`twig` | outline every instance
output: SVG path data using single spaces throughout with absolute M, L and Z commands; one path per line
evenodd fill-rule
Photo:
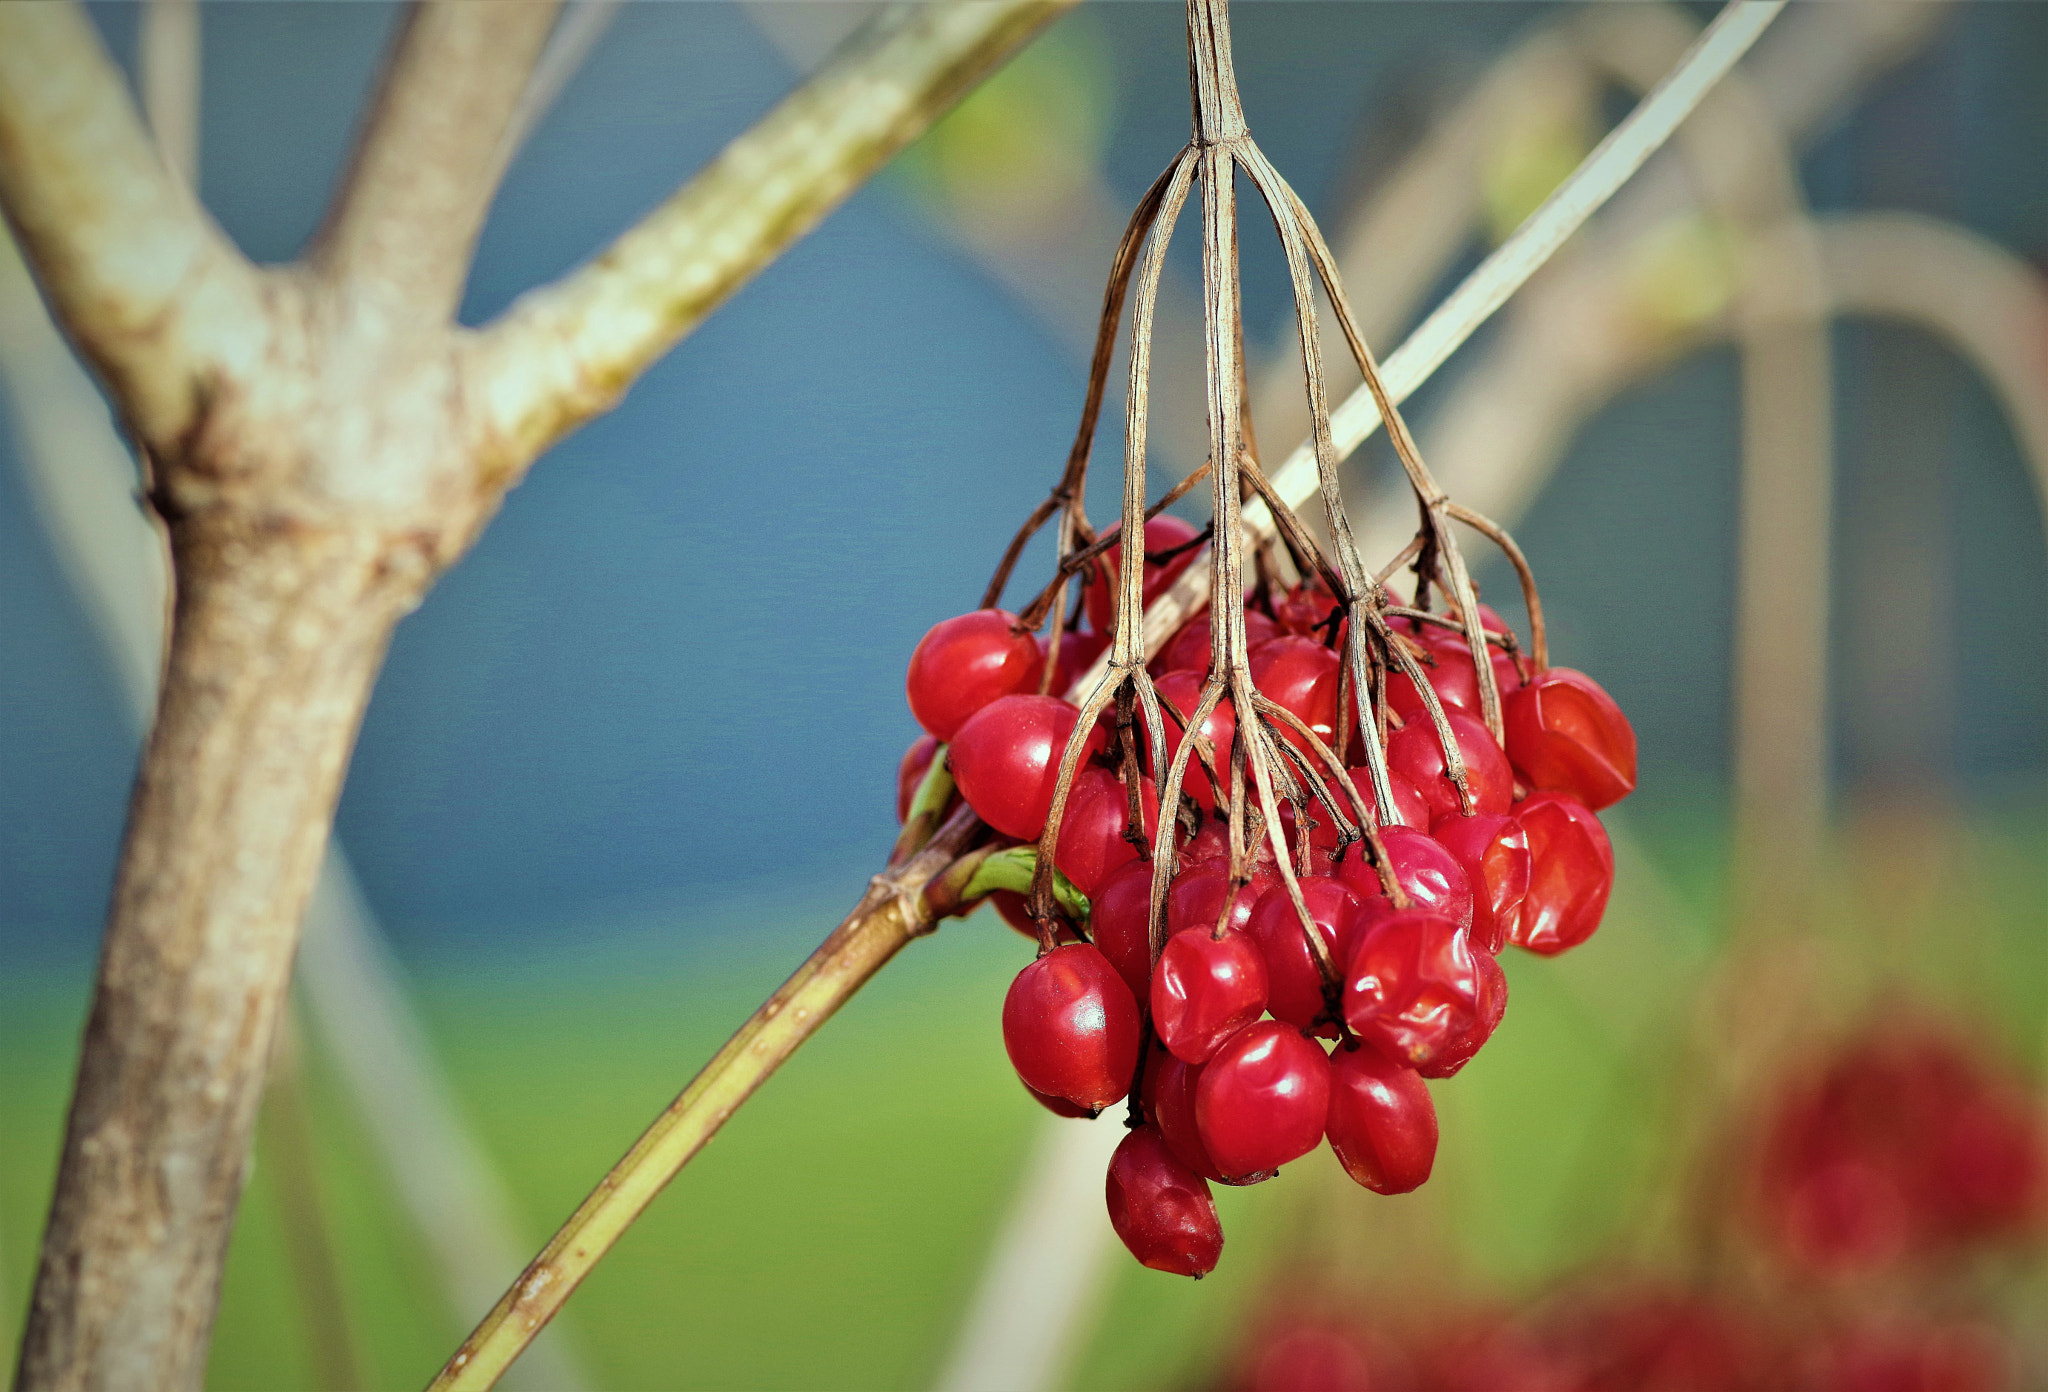
M 1400 405 L 1564 243 L 1661 146 L 1719 78 L 1737 61 L 1782 8 L 1782 0 L 1737 0 L 1723 11 L 1670 76 L 1626 118 L 1525 223 L 1465 280 L 1381 366 L 1388 398 Z M 1147 639 L 1168 635 L 1208 601 L 1208 576 L 1205 569 L 1192 566 L 1146 614 Z M 1347 457 L 1381 425 L 1370 391 L 1361 387 L 1330 415 L 1332 432 L 1339 457 Z M 1318 486 L 1314 442 L 1304 442 L 1269 476 L 1277 492 L 1295 507 L 1312 495 Z M 1242 522 L 1251 537 L 1269 536 L 1273 523 L 1262 504 L 1245 507 Z
M 691 182 L 587 265 L 553 284 L 523 296 L 475 343 L 477 381 L 483 405 L 509 456 L 522 460 L 615 402 L 626 386 L 762 267 L 809 230 L 991 69 L 1070 4 L 1072 0 L 993 0 L 982 5 L 892 5 L 854 34 L 807 82 L 729 146 Z
M 927 884 L 948 870 L 982 827 L 963 807 L 918 855 L 901 867 L 876 876 L 860 904 L 724 1046 L 583 1203 L 430 1384 L 430 1392 L 489 1388 L 643 1209 L 765 1079 L 906 944 L 935 927 L 935 917 L 923 894 Z
M 452 313 L 463 289 L 475 241 L 510 152 L 503 138 L 555 16 L 557 0 L 521 0 L 508 4 L 478 5 L 456 0 L 430 0 L 412 9 L 378 88 L 346 177 L 308 259 L 321 274 L 349 285 L 353 311 L 441 328 Z M 374 309 L 360 303 L 365 294 L 377 297 Z

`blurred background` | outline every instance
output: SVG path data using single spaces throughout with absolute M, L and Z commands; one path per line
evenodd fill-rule
M 1441 1346 L 1650 1345 L 1660 1370 L 1607 1385 L 1723 1386 L 1758 1345 L 1839 1387 L 1866 1365 L 1928 1375 L 1883 1386 L 2046 1385 L 2035 1206 L 1938 1242 L 1802 1247 L 1770 1201 L 1772 1138 L 1831 1067 L 1854 1074 L 1876 1040 L 1948 1060 L 1939 1097 L 1995 1097 L 2010 1169 L 2037 1164 L 2048 989 L 2048 5 L 1796 6 L 1647 170 L 1410 403 L 1421 447 L 1454 493 L 1513 527 L 1542 582 L 1556 660 L 1595 674 L 1641 736 L 1641 791 L 1610 815 L 1621 875 L 1601 934 L 1563 959 L 1509 961 L 1512 1005 L 1494 1046 L 1435 1092 L 1444 1130 L 1436 1177 L 1413 1197 L 1368 1196 L 1318 1154 L 1276 1183 L 1224 1194 L 1225 1262 L 1200 1285 L 1141 1270 L 1111 1247 L 1098 1184 L 1009 1075 L 996 1016 L 1028 946 L 985 912 L 915 945 L 762 1091 L 578 1293 L 526 1385 L 663 1388 L 1389 1386 L 1426 1379 Z M 974 604 L 1006 540 L 1065 462 L 1108 257 L 1129 208 L 1188 136 L 1182 6 L 1160 1 L 1078 9 L 687 340 L 611 414 L 555 448 L 399 634 L 363 728 L 233 1251 L 209 1382 L 221 1388 L 417 1386 L 644 1124 L 853 902 L 892 841 L 895 761 L 913 737 L 902 666 L 926 626 Z M 10 265 L 0 371 L 0 1343 L 18 1335 L 138 740 L 149 566 L 130 464 Z M 1517 223 L 1677 58 L 1712 6 L 1240 1 L 1236 53 L 1251 128 L 1324 225 L 1382 354 Z M 532 128 L 487 225 L 463 315 L 476 323 L 600 247 L 746 127 L 866 13 L 854 3 L 572 6 Z M 317 225 L 397 8 L 315 2 L 92 7 L 114 55 L 197 54 L 187 102 L 144 80 L 152 113 L 184 111 L 200 196 L 250 256 L 290 260 Z M 1184 232 L 1164 290 L 1154 393 L 1157 490 L 1201 460 L 1198 270 Z M 1275 458 L 1305 432 L 1284 267 L 1270 236 L 1246 223 L 1247 319 L 1260 438 Z M 1348 470 L 1368 560 L 1389 558 L 1413 525 L 1378 440 Z M 1887 1101 L 1838 1126 L 1886 1154 L 1947 1122 Z M 1489 562 L 1480 584 L 1520 623 L 1511 573 Z M 1901 1334 L 1868 1358 L 1863 1317 Z

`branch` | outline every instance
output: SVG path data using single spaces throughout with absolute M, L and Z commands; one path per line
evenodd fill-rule
M 954 904 L 932 905 L 925 889 L 954 864 L 961 850 L 985 828 L 963 805 L 922 851 L 902 866 L 875 876 L 860 903 L 780 989 L 761 1006 L 650 1127 L 569 1219 L 429 1385 L 429 1392 L 468 1392 L 491 1387 L 648 1204 L 769 1076 L 904 946 L 933 929 L 940 914 L 958 909 Z
M 736 289 L 816 224 L 1023 42 L 1074 0 L 993 0 L 979 4 L 891 5 L 852 36 L 816 73 L 674 195 L 591 262 L 559 281 L 526 294 L 475 342 L 477 389 L 508 458 L 530 460 L 555 439 L 612 405 L 636 376 L 694 328 Z
M 474 244 L 511 152 L 503 138 L 556 12 L 556 0 L 484 5 L 450 0 L 428 0 L 410 11 L 383 76 L 342 188 L 308 259 L 325 276 L 375 292 L 382 306 L 422 323 L 441 324 L 451 316 L 465 285 Z
M 151 443 L 176 439 L 193 423 L 203 383 L 249 352 L 249 339 L 260 334 L 259 278 L 177 179 L 168 174 L 81 5 L 0 4 L 0 200 L 57 319 L 80 352 L 102 373 L 132 427 Z
M 1735 0 L 1725 8 L 1667 78 L 1617 126 L 1550 197 L 1446 299 L 1382 365 L 1382 382 L 1392 404 L 1399 406 L 1542 266 L 1582 224 L 1624 185 L 1747 50 L 1783 7 L 1784 0 Z M 1190 567 L 1146 614 L 1147 647 L 1171 634 L 1186 618 L 1208 603 L 1208 575 L 1203 567 Z M 1330 424 L 1338 459 L 1348 457 L 1382 424 L 1370 390 L 1362 386 L 1331 414 Z M 1319 481 L 1314 441 L 1306 441 L 1269 475 L 1275 490 L 1290 506 L 1299 506 L 1316 491 Z M 1253 539 L 1271 535 L 1274 523 L 1264 503 L 1257 500 L 1243 507 L 1242 524 Z M 1093 677 L 1105 667 L 1099 659 Z

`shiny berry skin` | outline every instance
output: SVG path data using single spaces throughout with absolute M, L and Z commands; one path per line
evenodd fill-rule
M 1430 661 L 1418 662 L 1447 713 L 1456 710 L 1476 718 L 1482 716 L 1482 703 L 1470 648 L 1462 638 L 1431 626 L 1418 639 Z M 1408 724 L 1428 720 L 1427 707 L 1407 676 L 1396 667 L 1389 675 L 1388 700 L 1390 708 Z M 1522 685 L 1522 679 L 1511 658 L 1490 644 L 1488 649 L 1503 706 Z
M 1015 616 L 998 609 L 983 609 L 950 618 L 930 628 L 911 655 L 906 681 L 906 694 L 914 717 L 926 731 L 942 741 L 951 741 L 969 718 L 996 699 L 1035 688 L 1042 670 L 1042 657 L 1035 634 L 1013 632 Z
M 1231 888 L 1227 862 L 1213 861 L 1184 870 L 1167 890 L 1166 924 L 1169 935 L 1193 929 L 1213 931 Z M 1227 923 L 1227 928 L 1243 931 L 1258 897 L 1278 879 L 1275 871 L 1254 875 L 1252 882 L 1238 889 Z
M 1055 867 L 1091 899 L 1113 871 L 1138 858 L 1138 850 L 1124 835 L 1129 819 L 1129 793 L 1116 774 L 1092 765 L 1078 770 L 1065 808 L 1054 855 Z M 1144 832 L 1148 840 L 1157 828 L 1158 805 L 1155 787 L 1149 778 L 1140 779 Z
M 1207 1152 L 1225 1176 L 1244 1176 L 1275 1169 L 1314 1149 L 1322 1139 L 1329 1101 L 1329 1061 L 1322 1048 L 1292 1027 L 1269 1019 L 1239 1030 L 1203 1067 L 1196 1089 L 1196 1124 Z
M 1173 1153 L 1155 1126 L 1147 1125 L 1132 1130 L 1114 1151 L 1106 1181 L 1106 1198 L 1111 1225 L 1132 1254 L 1147 1268 L 1196 1277 L 1215 1269 L 1224 1239 L 1208 1184 Z
M 1132 991 L 1134 999 L 1143 999 L 1148 994 L 1151 967 L 1149 933 L 1151 863 L 1133 859 L 1104 878 L 1098 893 L 1092 894 L 1088 927 L 1091 939 Z
M 1107 634 L 1069 629 L 1062 634 L 1057 668 L 1050 690 L 1053 695 L 1066 696 L 1094 662 L 1107 649 L 1110 640 Z M 1039 636 L 1038 642 L 1041 658 L 1050 650 L 1050 633 Z
M 1354 949 L 1347 969 L 1344 1008 L 1346 1021 L 1363 1039 L 1397 1061 L 1419 1069 L 1456 1049 L 1479 1017 L 1481 974 L 1466 934 L 1453 919 L 1424 909 L 1392 912 L 1370 924 Z
M 1128 987 L 1098 950 L 1087 944 L 1068 944 L 1038 958 L 1020 973 L 1009 988 L 1002 1011 L 1003 1038 L 1012 1064 L 1027 1088 L 1093 1113 L 1125 1096 L 1137 1063 L 1140 1023 L 1138 1007 Z
M 1495 957 L 1475 952 L 1474 962 L 1479 978 L 1478 1011 L 1471 1028 L 1418 1069 L 1420 1076 L 1430 1079 L 1450 1078 L 1473 1058 L 1492 1036 L 1504 1017 L 1508 998 L 1508 985 L 1505 973 Z
M 1406 776 L 1422 794 L 1433 819 L 1462 812 L 1462 801 L 1446 770 L 1442 741 L 1433 723 L 1421 718 L 1388 735 L 1387 759 L 1391 771 Z M 1446 711 L 1446 719 L 1465 765 L 1465 776 L 1478 813 L 1506 813 L 1513 803 L 1514 775 L 1506 756 L 1478 718 L 1456 711 Z
M 1322 976 L 1310 953 L 1296 909 L 1284 886 L 1277 884 L 1262 895 L 1253 908 L 1245 930 L 1265 957 L 1268 985 L 1267 1008 L 1276 1019 L 1306 1031 L 1325 1010 Z M 1350 888 L 1334 877 L 1312 876 L 1298 880 L 1303 900 L 1340 976 L 1361 920 L 1359 900 Z M 1334 1037 L 1338 1031 L 1333 1023 L 1324 1023 L 1315 1032 Z
M 1091 627 L 1104 634 L 1113 633 L 1116 617 L 1116 594 L 1114 577 L 1118 575 L 1121 562 L 1121 545 L 1111 546 L 1102 557 L 1110 576 L 1106 578 L 1096 569 L 1086 591 L 1086 611 Z M 1176 549 L 1198 536 L 1199 528 L 1171 514 L 1163 514 L 1148 521 L 1145 526 L 1145 548 L 1149 554 Z M 1201 548 L 1190 548 L 1161 565 L 1146 561 L 1143 567 L 1143 601 L 1148 607 L 1196 560 Z M 1110 527 L 1105 535 L 1118 533 L 1120 525 Z
M 1057 781 L 1059 760 L 1079 714 L 1077 707 L 1054 696 L 1012 695 L 995 700 L 968 719 L 950 745 L 949 760 L 961 794 L 985 822 L 1005 835 L 1028 841 L 1036 839 L 1043 829 Z M 1088 737 L 1087 752 L 1102 749 L 1107 739 L 1099 726 Z
M 1532 863 L 1526 831 L 1514 816 L 1483 814 L 1467 817 L 1454 813 L 1436 819 L 1430 834 L 1465 870 L 1475 903 L 1470 933 L 1475 950 L 1492 955 L 1505 945 L 1531 881 Z
M 1092 1119 L 1097 1113 L 1081 1107 L 1063 1098 L 1052 1096 L 1034 1089 L 1025 1084 L 1025 1090 L 1038 1102 L 1054 1115 L 1067 1119 Z
M 1155 1047 L 1149 1056 L 1144 1081 L 1145 1119 L 1158 1127 L 1172 1152 L 1189 1168 L 1214 1184 L 1226 1182 L 1203 1146 L 1195 1119 L 1195 1095 L 1203 1066 L 1186 1064 L 1162 1048 Z
M 926 734 L 919 737 L 907 750 L 899 766 L 897 785 L 897 808 L 899 823 L 906 821 L 916 793 L 929 769 L 940 742 L 936 737 Z
M 1393 796 L 1395 818 L 1391 825 L 1403 825 L 1426 831 L 1432 817 L 1428 804 L 1414 783 L 1406 775 L 1390 771 L 1389 783 Z M 1352 737 L 1354 766 L 1348 769 L 1354 785 L 1370 806 L 1374 805 L 1373 786 L 1369 769 L 1362 764 L 1363 752 L 1355 729 Z M 1347 813 L 1353 810 L 1347 798 L 1345 804 Z
M 1213 634 L 1210 614 L 1206 611 L 1189 620 L 1169 643 L 1155 663 L 1156 675 L 1161 676 L 1180 671 L 1192 672 L 1198 678 L 1207 674 L 1213 653 Z M 1281 631 L 1271 618 L 1256 610 L 1248 609 L 1244 612 L 1247 651 L 1279 636 Z M 1184 713 L 1189 711 L 1190 705 L 1182 705 Z
M 1393 876 L 1411 899 L 1411 907 L 1432 910 L 1450 917 L 1460 927 L 1469 927 L 1473 913 L 1473 896 L 1465 871 L 1451 853 L 1425 833 L 1408 827 L 1388 827 L 1380 829 L 1380 838 L 1387 851 Z M 1361 854 L 1347 856 L 1338 866 L 1338 875 L 1359 897 L 1363 911 L 1370 917 L 1392 910 L 1378 872 Z
M 1438 1123 L 1430 1093 L 1419 1075 L 1368 1045 L 1339 1048 L 1331 1059 L 1330 1099 L 1325 1132 L 1332 1150 L 1348 1175 L 1363 1187 L 1383 1195 L 1414 1191 L 1430 1177 L 1438 1142 Z
M 1509 758 L 1533 789 L 1568 793 L 1595 811 L 1619 801 L 1635 788 L 1637 772 L 1637 746 L 1633 729 L 1613 699 L 1588 676 L 1569 668 L 1552 668 L 1536 676 L 1507 704 L 1504 723 Z
M 1612 888 L 1615 865 L 1610 841 L 1596 815 L 1575 799 L 1559 792 L 1531 793 L 1514 812 L 1527 837 L 1531 861 L 1530 884 L 1509 937 L 1514 944 L 1541 955 L 1554 955 L 1587 939 L 1598 926 Z
M 1261 646 L 1249 655 L 1249 669 L 1255 685 L 1269 699 L 1294 714 L 1327 745 L 1333 741 L 1338 715 L 1340 657 L 1315 639 L 1284 635 Z M 1283 723 L 1274 722 L 1280 736 L 1306 751 L 1308 746 L 1297 733 Z
M 1289 592 L 1274 604 L 1274 612 L 1280 628 L 1287 633 L 1323 638 L 1327 631 L 1319 627 L 1340 608 L 1339 602 L 1319 584 L 1304 583 Z
M 1202 723 L 1200 733 L 1212 742 L 1212 755 L 1219 778 L 1227 785 L 1230 775 L 1231 750 L 1235 735 L 1234 707 L 1226 696 Z M 1169 702 L 1185 717 L 1192 717 L 1199 700 L 1204 681 L 1203 674 L 1191 671 L 1173 671 L 1158 679 L 1154 686 L 1158 696 Z M 1217 805 L 1214 789 L 1197 756 L 1191 753 L 1181 789 L 1205 810 L 1213 810 Z M 1169 763 L 1177 754 L 1184 739 L 1180 727 L 1162 709 L 1161 718 L 1165 729 Z
M 1267 1005 L 1267 968 L 1257 945 L 1244 933 L 1227 930 L 1220 939 L 1204 929 L 1193 929 L 1170 936 L 1153 970 L 1149 996 L 1153 1027 L 1171 1054 L 1191 1064 L 1205 1063 L 1231 1036 L 1260 1017 Z

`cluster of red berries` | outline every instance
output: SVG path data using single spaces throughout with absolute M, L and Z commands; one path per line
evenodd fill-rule
M 1766 1230 L 1785 1252 L 1813 1272 L 1852 1274 L 1947 1256 L 1968 1248 L 2037 1236 L 2048 1211 L 2048 1143 L 2037 1108 L 2020 1086 L 1994 1075 L 1947 1033 L 1892 1023 L 1841 1051 L 1817 1075 L 1793 1087 L 1778 1103 L 1762 1148 L 1758 1189 Z
M 1439 1312 L 1430 1320 L 1404 1327 L 1331 1313 L 1305 1314 L 1300 1291 L 1261 1319 L 1217 1386 L 1230 1392 L 1614 1392 L 1650 1388 L 1658 1392 L 1995 1392 L 2015 1385 L 2015 1352 L 1991 1324 L 1970 1318 L 1861 1313 L 1839 1320 L 1756 1309 L 1640 1278 L 1566 1286 L 1523 1312 Z
M 1152 953 L 1152 863 L 1160 806 L 1142 756 L 1117 757 L 1107 717 L 1090 733 L 1055 836 L 1053 866 L 1088 902 L 1085 918 L 1041 931 L 1012 899 L 997 898 L 1010 922 L 1040 937 L 1044 951 L 1012 984 L 1003 1009 L 1004 1042 L 1024 1086 L 1056 1113 L 1091 1117 L 1134 1091 L 1133 1128 L 1110 1164 L 1107 1198 L 1115 1230 L 1145 1266 L 1196 1276 L 1214 1268 L 1223 1242 L 1208 1183 L 1253 1184 L 1326 1141 L 1351 1177 L 1378 1193 L 1408 1192 L 1430 1175 L 1438 1127 L 1426 1080 L 1455 1074 L 1493 1034 L 1507 1005 L 1507 981 L 1495 957 L 1509 943 L 1550 955 L 1585 940 L 1597 927 L 1612 885 L 1613 853 L 1594 811 L 1626 796 L 1636 781 L 1635 735 L 1611 697 L 1581 672 L 1526 666 L 1504 621 L 1482 606 L 1492 672 L 1503 701 L 1505 744 L 1481 720 L 1480 680 L 1462 627 L 1424 611 L 1395 609 L 1387 625 L 1433 690 L 1461 758 L 1469 806 L 1447 767 L 1444 738 L 1410 676 L 1388 679 L 1385 760 L 1395 816 L 1371 819 L 1384 862 L 1306 809 L 1280 809 L 1295 885 L 1287 884 L 1268 841 L 1233 875 L 1228 810 L 1241 794 L 1214 770 L 1230 770 L 1237 721 L 1227 699 L 1199 727 L 1213 756 L 1170 812 L 1182 832 L 1165 898 L 1163 950 Z M 942 743 L 960 796 L 1001 837 L 1039 841 L 1056 797 L 1060 759 L 1081 712 L 1060 696 L 1103 649 L 1113 610 L 1107 576 L 1097 573 L 1083 596 L 1090 627 L 1065 634 L 1051 676 L 1045 646 L 1006 612 L 987 608 L 940 622 L 922 638 L 908 666 L 908 702 L 927 736 L 907 754 L 898 780 L 903 813 Z M 1349 766 L 1366 763 L 1361 736 L 1340 719 L 1345 617 L 1327 591 L 1311 583 L 1281 595 L 1256 595 L 1244 612 L 1253 684 Z M 1186 623 L 1150 666 L 1160 704 L 1183 718 L 1195 710 L 1212 654 L 1207 613 Z M 1190 563 L 1194 529 L 1165 516 L 1146 527 L 1148 604 Z M 1165 725 L 1170 760 L 1184 738 L 1185 719 Z M 1353 787 L 1371 787 L 1367 768 L 1354 768 Z

